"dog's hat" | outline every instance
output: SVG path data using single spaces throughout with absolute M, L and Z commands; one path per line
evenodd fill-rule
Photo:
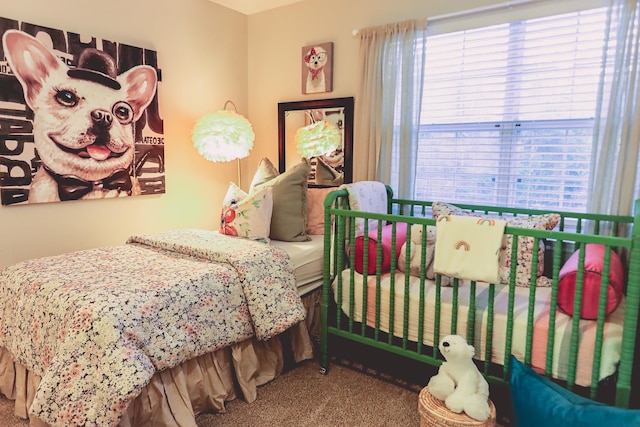
M 117 90 L 121 88 L 120 83 L 116 80 L 117 72 L 115 61 L 110 55 L 97 49 L 87 48 L 82 51 L 78 60 L 78 64 L 76 68 L 69 69 L 67 73 L 69 77 L 74 78 L 92 81 Z

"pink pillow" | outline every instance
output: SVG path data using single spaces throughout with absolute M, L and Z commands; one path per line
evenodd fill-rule
M 391 261 L 392 239 L 392 233 L 393 223 L 382 227 L 382 253 L 381 274 L 390 270 Z M 376 259 L 378 247 L 378 230 L 371 230 L 368 234 L 369 243 L 368 246 L 368 265 L 367 274 L 374 274 L 376 271 Z M 363 265 L 364 243 L 364 236 L 358 236 L 355 242 L 355 254 L 354 267 L 357 272 L 362 274 L 364 270 Z M 406 240 L 407 223 L 396 223 L 396 248 L 395 259 L 397 259 Z
M 337 187 L 317 188 L 311 188 L 307 189 L 307 226 L 306 228 L 307 234 L 314 235 L 319 235 L 324 234 L 324 202 L 328 193 L 337 189 Z
M 597 319 L 601 280 L 601 276 L 604 260 L 605 245 L 587 243 L 586 248 L 584 267 L 583 294 L 580 317 L 584 319 Z M 573 315 L 575 290 L 579 258 L 579 249 L 568 259 L 559 272 L 558 307 L 567 314 Z M 611 313 L 620 303 L 623 297 L 624 273 L 622 263 L 617 253 L 612 250 L 610 258 L 610 267 L 606 309 L 607 314 Z

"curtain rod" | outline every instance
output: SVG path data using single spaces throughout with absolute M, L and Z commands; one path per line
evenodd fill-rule
M 452 18 L 462 17 L 462 16 L 488 12 L 501 9 L 510 8 L 514 6 L 518 6 L 529 3 L 534 3 L 542 1 L 540 0 L 514 0 L 497 4 L 485 6 L 447 14 L 439 15 L 429 18 L 428 19 L 430 22 Z
M 491 5 L 445 14 L 435 16 L 427 19 L 428 22 L 432 22 L 446 19 L 455 18 L 481 13 L 490 12 L 492 11 L 530 3 L 540 2 L 542 0 L 514 0 L 492 5 Z M 352 29 L 353 36 L 359 35 L 360 29 Z

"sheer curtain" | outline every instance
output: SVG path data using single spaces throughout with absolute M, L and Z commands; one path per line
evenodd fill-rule
M 360 35 L 360 61 L 363 78 L 359 92 L 356 113 L 356 132 L 359 149 L 354 162 L 355 180 L 378 180 L 390 184 L 398 196 L 412 199 L 417 171 L 416 166 L 420 109 L 425 64 L 426 28 L 427 24 L 424 20 L 398 23 L 361 30 Z M 640 197 L 640 176 L 638 172 L 640 137 L 640 51 L 640 24 L 638 0 L 609 0 L 609 17 L 606 45 L 603 51 L 602 73 L 594 124 L 594 133 L 588 187 L 587 211 L 611 214 L 632 214 L 634 200 Z
M 360 59 L 362 80 L 358 96 L 358 104 L 355 127 L 360 148 L 354 162 L 354 173 L 356 180 L 375 180 L 391 185 L 396 196 L 408 199 L 413 193 L 416 170 L 416 157 L 425 60 L 426 30 L 426 20 L 411 20 L 408 21 L 360 30 Z M 393 162 L 402 167 L 392 168 Z M 392 170 L 401 171 L 392 175 Z
M 628 214 L 632 213 L 634 199 L 639 197 L 635 184 L 639 178 L 637 169 L 640 138 L 640 112 L 638 103 L 640 99 L 639 40 L 639 27 L 638 0 L 611 0 L 607 40 L 607 46 L 604 50 L 603 64 L 612 64 L 604 68 L 594 132 L 594 141 L 588 205 L 588 211 L 611 214 Z

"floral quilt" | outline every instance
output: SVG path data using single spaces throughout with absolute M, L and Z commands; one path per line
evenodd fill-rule
M 201 230 L 178 230 L 143 236 L 133 236 L 123 245 L 81 251 L 58 256 L 25 261 L 0 271 L 0 345 L 8 349 L 17 361 L 42 378 L 29 412 L 52 425 L 65 426 L 81 425 L 94 426 L 116 425 L 129 404 L 157 371 L 173 367 L 187 360 L 254 336 L 265 341 L 305 318 L 305 311 L 296 291 L 292 264 L 284 251 L 266 244 Z

